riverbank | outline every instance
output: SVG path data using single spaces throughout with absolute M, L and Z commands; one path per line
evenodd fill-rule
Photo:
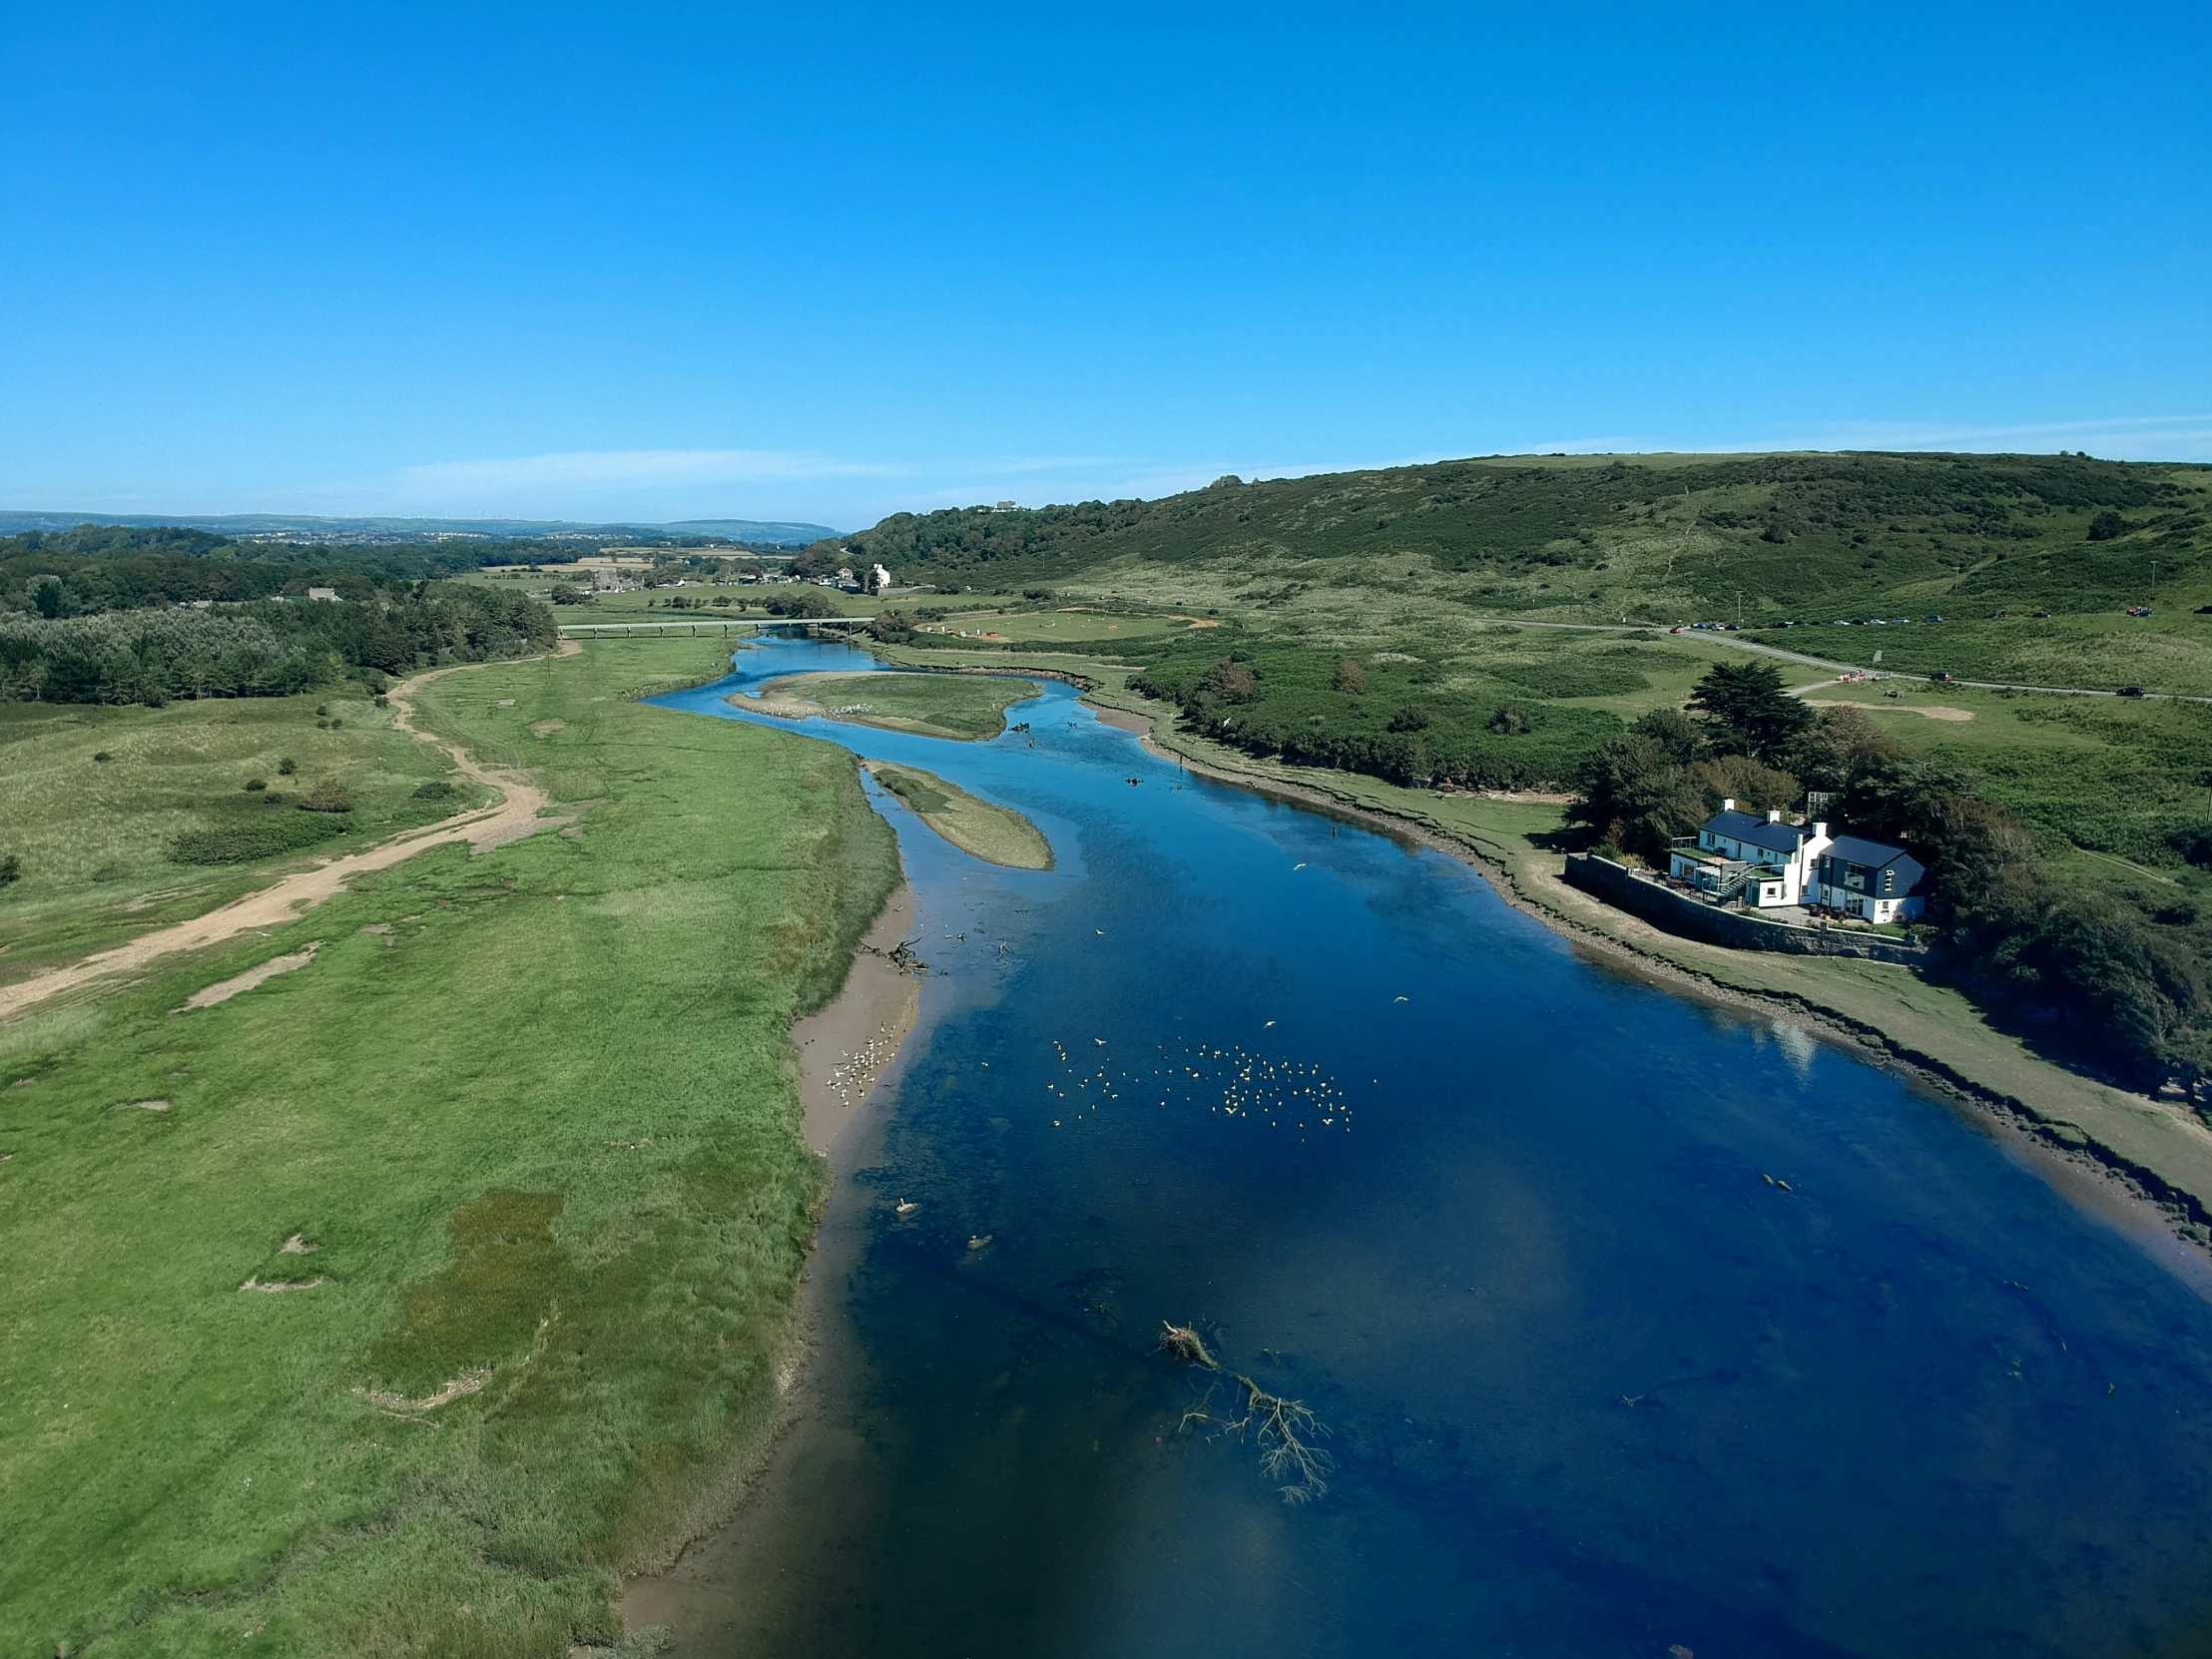
M 0 1644 L 12 1650 L 366 1655 L 547 1651 L 618 1638 L 615 1574 L 718 1502 L 717 1482 L 773 1429 L 824 1175 L 803 1137 L 792 1020 L 832 1004 L 898 876 L 895 843 L 845 753 L 762 728 L 681 721 L 625 700 L 626 689 L 688 671 L 687 641 L 486 667 L 423 690 L 423 727 L 459 738 L 485 768 L 529 766 L 568 824 L 477 853 L 456 842 L 362 874 L 303 918 L 149 964 L 143 980 L 24 1015 L 0 1031 L 0 1074 L 10 1109 L 0 1173 L 0 1251 L 21 1294 L 0 1382 L 17 1408 L 0 1427 Z M 295 969 L 186 1014 L 194 994 L 319 942 Z
M 1580 944 L 1681 988 L 1737 1003 L 1781 1011 L 1923 1080 L 2035 1143 L 2040 1150 L 2101 1174 L 2155 1213 L 2161 1225 L 2200 1248 L 2212 1244 L 2212 1136 L 2183 1106 L 2133 1094 L 2038 1058 L 2020 1040 L 1996 1028 L 1962 995 L 1894 964 L 1740 951 L 1679 937 L 1602 903 L 1564 882 L 1564 855 L 1540 843 L 1562 826 L 1556 802 L 1403 789 L 1366 776 L 1280 767 L 1175 729 L 1175 711 L 1102 683 L 1085 698 L 1115 724 L 1137 733 L 1152 751 L 1218 780 L 1341 812 L 1463 860 L 1483 872 L 1510 903 Z

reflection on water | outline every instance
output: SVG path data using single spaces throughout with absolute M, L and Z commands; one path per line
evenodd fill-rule
M 746 1516 L 690 1556 L 679 1652 L 706 1655 L 2081 1655 L 2205 1652 L 2212 1544 L 2212 1309 L 2129 1238 L 1954 1112 L 1783 1022 L 1695 1003 L 1589 964 L 1451 860 L 1181 774 L 1053 688 L 1012 714 L 1034 732 L 968 746 L 813 721 L 810 733 L 933 771 L 1026 813 L 1055 841 L 1056 871 L 1010 872 L 965 858 L 893 805 L 930 963 L 922 1034 L 835 1194 L 819 1261 L 824 1408 L 790 1440 Z M 1254 1448 L 1184 1424 L 1208 1380 L 1155 1352 L 1162 1321 L 1195 1322 L 1227 1364 L 1318 1412 L 1337 1466 L 1325 1498 L 1282 1503 Z M 845 648 L 791 643 L 743 655 L 744 676 L 875 665 Z M 727 683 L 662 701 L 730 718 Z

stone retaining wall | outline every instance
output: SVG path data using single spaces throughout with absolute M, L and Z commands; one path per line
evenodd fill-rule
M 1927 959 L 1928 947 L 1849 928 L 1799 925 L 1768 920 L 1742 909 L 1717 907 L 1637 876 L 1625 867 L 1599 857 L 1579 853 L 1568 857 L 1563 875 L 1568 883 L 1671 932 L 1731 947 L 1808 954 L 1837 955 L 1916 965 Z

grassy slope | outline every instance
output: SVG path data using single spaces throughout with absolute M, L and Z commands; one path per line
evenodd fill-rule
M 771 731 L 686 718 L 623 701 L 628 685 L 700 673 L 697 646 L 600 646 L 560 662 L 483 668 L 435 687 L 430 712 L 495 755 L 543 765 L 557 799 L 591 803 L 579 838 L 546 833 L 478 858 L 449 847 L 393 868 L 273 937 L 252 939 L 107 998 L 0 1029 L 0 1236 L 10 1340 L 0 1357 L 0 1647 L 10 1652 L 410 1654 L 564 1653 L 571 1641 L 612 1639 L 610 1568 L 672 1524 L 698 1476 L 761 1412 L 821 1179 L 800 1138 L 784 1028 L 794 1013 L 834 993 L 856 937 L 896 877 L 895 847 L 842 751 Z M 312 938 L 327 941 L 311 965 L 209 1011 L 171 1016 L 188 992 Z M 415 1398 L 488 1365 L 490 1385 L 434 1410 L 381 1411 L 362 1387 Z M 283 1296 L 240 1292 L 244 1279 L 326 1273 L 332 1283 Z M 295 1231 L 323 1245 L 305 1258 L 277 1249 Z M 119 1103 L 169 1098 L 166 1114 Z
M 871 769 L 878 781 L 947 840 L 983 860 L 1016 868 L 1049 869 L 1054 862 L 1048 839 L 1020 812 L 980 800 L 937 775 L 918 769 L 875 763 Z
M 1630 630 L 1625 624 L 1730 617 L 1822 623 L 1736 637 L 1848 664 L 2017 683 L 2212 695 L 2212 469 L 2050 457 L 1788 455 L 1763 457 L 1506 458 L 1211 488 L 1157 502 L 890 519 L 856 539 L 905 577 L 1016 586 L 1050 581 L 1059 597 L 1037 613 L 1081 601 L 1134 625 L 1113 649 L 1165 691 L 1188 694 L 1213 662 L 1237 651 L 1263 672 L 1256 702 L 1213 710 L 1214 730 L 1254 755 L 1302 757 L 1388 778 L 1445 777 L 1484 787 L 1568 787 L 1589 746 L 1648 708 L 1679 705 L 1709 662 L 1743 657 L 1713 635 Z M 2204 826 L 2212 727 L 2203 710 L 2025 696 L 1962 726 L 1877 716 L 1915 749 L 1965 761 L 1983 791 L 2026 819 L 2071 877 L 2123 893 L 2212 962 L 2212 875 L 2183 861 L 2187 833 Z M 1142 630 L 1165 611 L 1222 621 L 1203 635 Z M 1364 665 L 1369 687 L 1358 697 L 1333 688 L 1334 665 L 1348 656 Z M 1023 662 L 1019 625 L 998 624 L 1010 643 L 988 661 Z M 2089 525 L 2103 512 L 2118 512 L 2123 533 L 2090 541 Z M 1389 727 L 1408 703 L 1430 718 L 1417 735 Z M 1911 618 L 1904 626 L 1827 626 L 1837 618 Z M 2121 608 L 2150 599 L 2156 560 L 2156 615 L 2133 619 Z M 1511 703 L 1529 730 L 1492 730 Z M 1819 682 L 1820 669 L 1788 667 L 1793 684 Z M 1944 686 L 1936 698 L 1960 704 L 1974 694 Z
M 74 959 L 155 925 L 203 912 L 239 892 L 268 883 L 272 869 L 297 861 L 283 856 L 241 868 L 173 863 L 168 852 L 176 835 L 298 814 L 242 790 L 256 776 L 286 797 L 322 778 L 341 780 L 356 799 L 347 841 L 353 844 L 446 816 L 475 802 L 472 790 L 435 804 L 410 799 L 417 786 L 451 773 L 443 754 L 392 729 L 390 716 L 350 688 L 299 697 L 180 702 L 161 708 L 0 703 L 0 848 L 22 858 L 24 877 L 0 891 L 0 981 L 23 977 L 52 961 Z M 295 779 L 279 777 L 276 763 L 286 756 L 298 763 Z M 340 722 L 334 732 L 317 719 L 323 707 Z
M 962 675 L 869 673 L 864 675 L 791 678 L 762 687 L 764 698 L 777 701 L 788 699 L 814 704 L 830 718 L 928 736 L 967 741 L 992 739 L 1005 731 L 1004 709 L 1037 694 L 1036 684 Z
M 1552 620 L 1677 622 L 1733 616 L 1741 592 L 1747 620 L 1981 613 L 2001 607 L 2071 613 L 2115 609 L 2151 598 L 2149 560 L 2159 559 L 2159 606 L 2169 613 L 2212 602 L 2212 468 L 2100 462 L 2080 458 L 1863 454 L 1718 457 L 1498 458 L 1220 486 L 1152 502 L 1095 503 L 1029 512 L 898 515 L 847 541 L 890 564 L 901 578 L 1014 586 L 1045 581 L 1079 594 L 1100 591 L 1094 575 L 1142 562 L 1189 579 L 1128 589 L 1188 607 L 1238 601 L 1286 609 L 1333 585 L 1370 605 L 1403 596 Z M 2126 533 L 2092 543 L 2087 530 L 2098 511 L 2119 511 Z

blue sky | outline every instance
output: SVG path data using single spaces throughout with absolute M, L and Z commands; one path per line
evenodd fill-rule
M 615 518 L 804 517 L 851 528 L 897 508 L 1161 493 L 1207 479 L 1503 451 L 1816 446 L 2005 448 L 2212 461 L 2212 6 L 1811 7 L 809 7 L 0 4 L 0 507 L 128 512 L 304 511 Z

